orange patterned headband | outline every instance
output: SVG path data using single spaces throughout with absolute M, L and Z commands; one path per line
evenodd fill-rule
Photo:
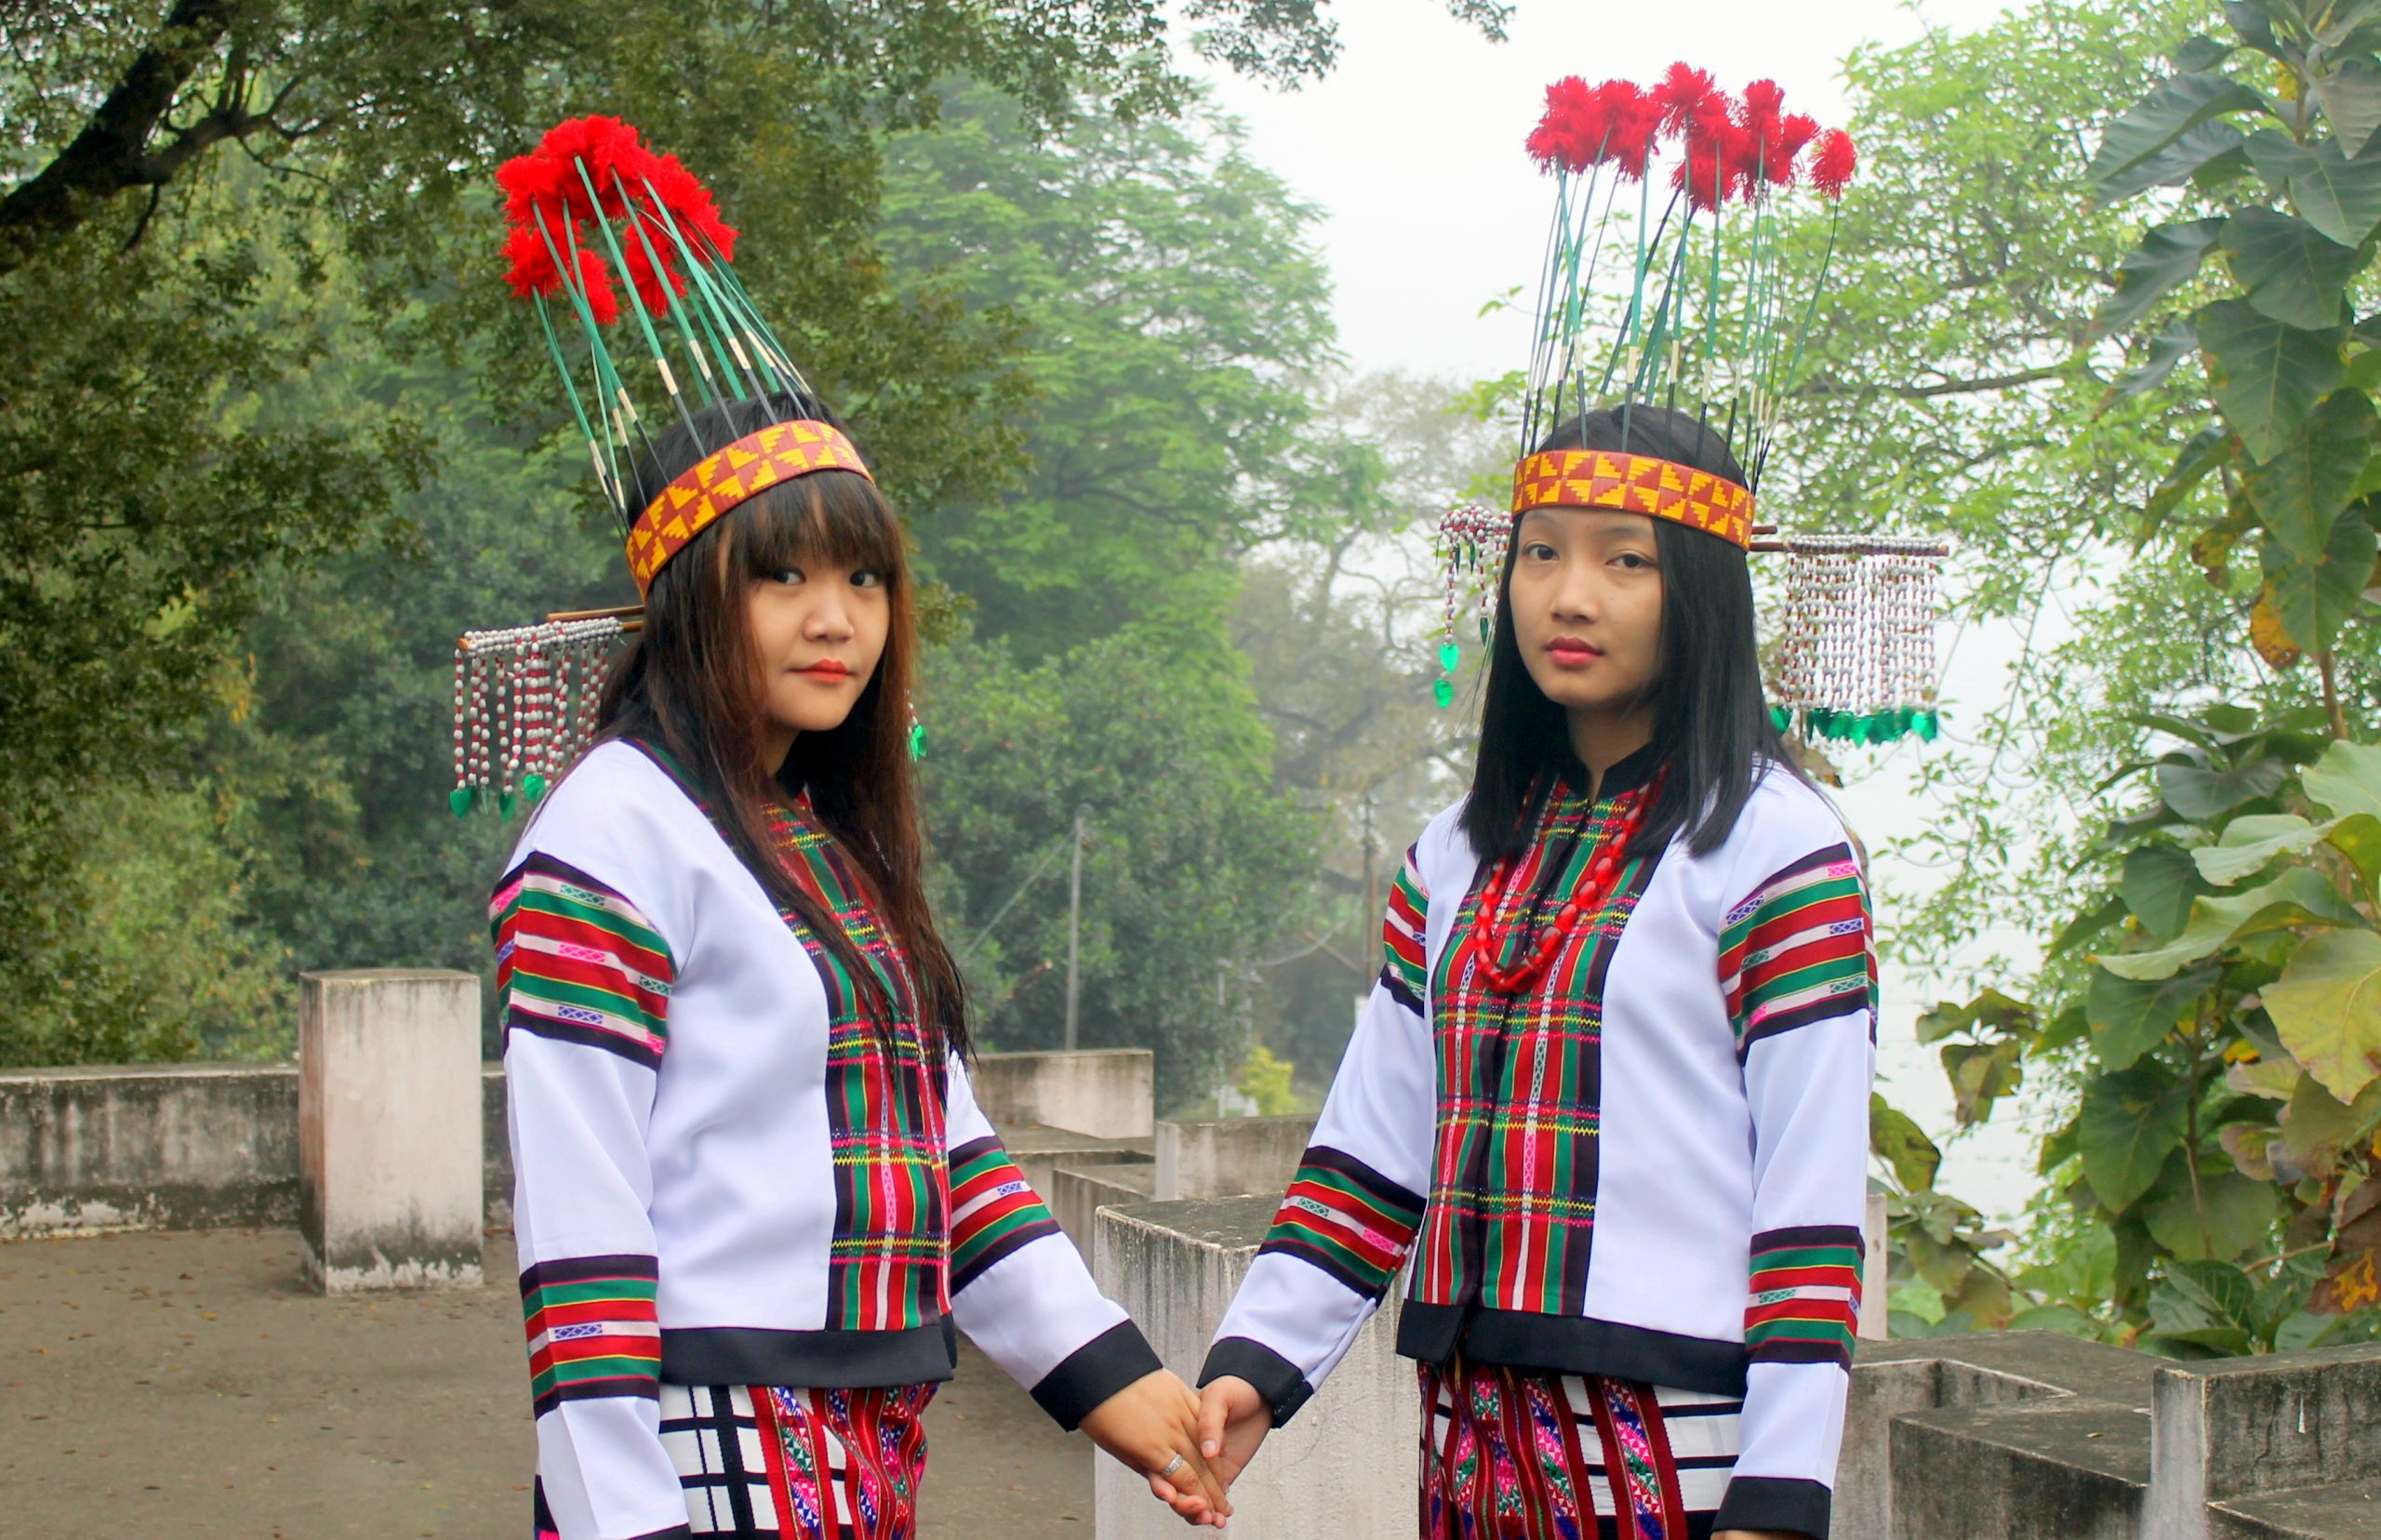
M 1512 511 L 1517 515 L 1540 507 L 1610 509 L 1669 520 L 1727 539 L 1747 550 L 1753 546 L 1753 496 L 1745 486 L 1714 474 L 1654 457 L 1607 451 L 1573 449 L 1531 454 L 1515 470 Z
M 664 488 L 645 508 L 628 535 L 626 555 L 642 595 L 663 565 L 710 524 L 766 487 L 812 472 L 831 470 L 850 471 L 873 480 L 850 441 L 838 429 L 821 421 L 800 419 L 775 424 L 742 437 L 703 458 Z

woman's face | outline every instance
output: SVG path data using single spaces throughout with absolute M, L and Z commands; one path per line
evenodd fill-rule
M 1647 516 L 1613 511 L 1552 508 L 1530 511 L 1518 523 L 1509 593 L 1517 641 L 1531 678 L 1550 700 L 1573 712 L 1625 712 L 1645 703 L 1660 672 L 1663 589 L 1654 522 Z
M 765 763 L 778 764 L 798 733 L 832 731 L 845 721 L 875 670 L 883 654 L 891 620 L 886 575 L 875 570 L 817 564 L 782 568 L 752 581 L 747 619 L 762 672 Z

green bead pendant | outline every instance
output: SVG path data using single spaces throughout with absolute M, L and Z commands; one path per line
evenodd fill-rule
M 499 792 L 497 800 L 499 816 L 509 820 L 514 811 L 516 800 L 515 792 L 508 790 Z
M 922 724 L 913 724 L 910 730 L 908 746 L 910 757 L 914 761 L 922 761 L 927 754 L 927 740 L 926 732 Z
M 1443 642 L 1439 648 L 1439 658 L 1442 668 L 1449 672 L 1453 672 L 1458 667 L 1460 660 L 1460 649 L 1458 644 L 1451 639 Z
M 542 799 L 548 788 L 547 780 L 541 774 L 532 773 L 524 777 L 523 790 L 525 798 L 531 803 L 535 803 Z
M 1434 682 L 1433 692 L 1437 707 L 1440 710 L 1449 709 L 1453 704 L 1455 694 L 1454 686 L 1451 681 L 1443 679 Z
M 473 787 L 460 786 L 450 791 L 449 802 L 450 810 L 458 819 L 467 817 L 472 810 L 476 802 L 476 794 Z

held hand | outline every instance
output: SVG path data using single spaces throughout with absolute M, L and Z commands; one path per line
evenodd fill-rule
M 1199 1446 L 1215 1476 L 1227 1490 L 1253 1457 L 1274 1423 L 1270 1408 L 1252 1384 L 1238 1376 L 1223 1375 L 1209 1383 L 1202 1393 L 1198 1424 Z
M 1171 1372 L 1159 1369 L 1111 1396 L 1083 1420 L 1082 1428 L 1098 1446 L 1150 1481 L 1151 1492 L 1189 1523 L 1222 1528 L 1231 1509 L 1224 1494 L 1224 1483 L 1213 1475 L 1198 1446 L 1199 1398 Z

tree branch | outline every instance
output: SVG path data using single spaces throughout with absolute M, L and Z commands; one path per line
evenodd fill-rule
M 193 157 L 232 132 L 242 114 L 234 104 L 222 102 L 159 153 L 147 153 L 150 141 L 181 91 L 225 34 L 246 0 L 179 0 L 153 40 L 133 60 L 124 75 L 73 140 L 47 167 L 0 198 L 0 275 L 13 271 L 84 223 L 105 202 L 130 187 L 159 187 Z

